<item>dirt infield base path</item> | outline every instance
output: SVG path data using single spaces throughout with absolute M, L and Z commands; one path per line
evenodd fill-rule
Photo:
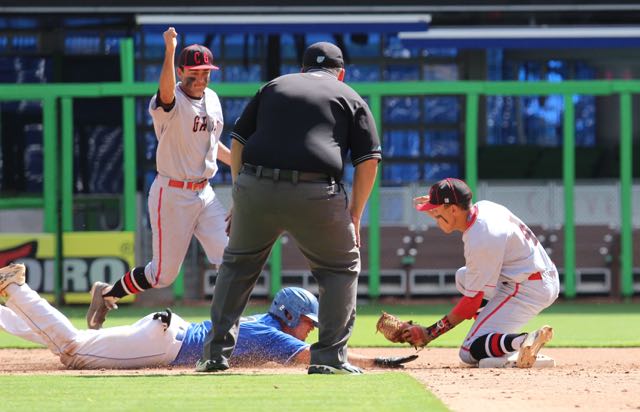
M 474 411 L 480 409 L 489 409 L 493 412 L 562 411 L 607 411 L 640 410 L 640 348 L 618 349 L 609 348 L 595 349 L 544 349 L 543 353 L 556 359 L 556 368 L 527 370 L 515 369 L 478 369 L 459 366 L 456 349 L 446 349 L 428 348 L 421 352 L 418 360 L 410 364 L 405 370 L 421 382 L 454 411 Z M 51 353 L 44 349 L 26 350 L 7 350 L 0 350 L 0 375 L 51 374 L 74 375 L 104 375 L 193 374 L 193 368 L 75 371 L 65 369 Z M 247 374 L 280 373 L 302 374 L 307 372 L 302 368 L 267 366 L 258 368 L 233 368 L 234 374 L 244 370 Z M 411 349 L 371 349 L 353 349 L 352 351 L 373 356 L 393 356 L 411 354 Z

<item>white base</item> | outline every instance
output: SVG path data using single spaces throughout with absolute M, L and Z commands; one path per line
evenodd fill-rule
M 513 353 L 499 358 L 486 358 L 479 361 L 478 368 L 515 368 L 518 355 L 518 351 Z M 542 354 L 538 354 L 535 362 L 532 368 L 550 368 L 555 367 L 555 360 L 548 356 Z

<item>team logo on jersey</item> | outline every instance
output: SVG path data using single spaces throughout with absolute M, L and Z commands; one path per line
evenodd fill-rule
M 195 132 L 202 131 L 206 131 L 207 129 L 207 121 L 208 117 L 206 116 L 195 116 L 192 131 Z

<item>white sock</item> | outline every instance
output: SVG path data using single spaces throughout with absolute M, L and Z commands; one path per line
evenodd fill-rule
M 526 334 L 524 334 L 513 339 L 512 343 L 511 344 L 515 351 L 519 350 L 522 344 L 527 337 L 529 335 L 525 333 Z

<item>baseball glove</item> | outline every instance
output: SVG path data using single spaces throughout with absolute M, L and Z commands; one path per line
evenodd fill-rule
M 403 337 L 403 331 L 411 326 L 414 322 L 410 321 L 403 321 L 395 316 L 383 311 L 383 312 L 376 324 L 376 331 L 381 332 L 386 339 L 394 343 L 405 343 L 406 341 Z
M 374 365 L 380 368 L 404 368 L 404 364 L 412 361 L 418 358 L 418 355 L 414 354 L 408 356 L 386 357 L 376 357 L 374 360 Z

